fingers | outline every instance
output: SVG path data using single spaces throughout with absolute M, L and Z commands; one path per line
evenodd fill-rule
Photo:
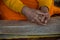
M 41 25 L 47 25 L 44 23 L 44 19 L 46 18 L 42 17 L 44 18 L 39 17 L 34 17 L 31 21 L 31 22 Z M 43 21 L 42 22 L 42 20 L 43 20 Z M 45 19 L 45 21 L 46 21 L 46 20 Z
M 47 13 L 44 13 L 38 10 L 28 10 L 30 11 L 26 11 L 26 16 L 30 22 L 36 23 L 40 25 L 46 25 L 47 21 L 48 20 L 49 20 Z
M 41 23 L 44 23 L 45 15 L 45 14 L 39 11 L 37 11 L 37 15 L 39 16 L 39 21 L 40 19 Z
M 49 21 L 50 17 L 48 16 L 46 17 L 45 18 L 45 24 Z
M 43 23 L 42 23 L 40 19 L 38 18 L 34 18 L 35 22 L 36 23 L 40 25 L 47 25 Z
M 34 17 L 34 22 L 41 25 L 44 25 L 43 21 L 44 22 L 45 15 L 39 11 L 36 11 L 36 13 Z
M 35 12 L 39 15 L 40 15 L 44 16 L 45 14 L 38 10 Z
M 40 20 L 42 21 L 40 22 L 44 22 L 45 16 L 42 16 Z

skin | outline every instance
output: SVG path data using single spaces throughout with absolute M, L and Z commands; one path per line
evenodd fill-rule
M 24 6 L 22 10 L 22 13 L 27 17 L 29 21 L 40 25 L 41 24 L 42 25 L 46 25 L 46 24 L 50 18 L 49 16 L 48 9 L 49 8 L 45 7 L 40 8 L 40 10 L 33 9 L 28 7 Z

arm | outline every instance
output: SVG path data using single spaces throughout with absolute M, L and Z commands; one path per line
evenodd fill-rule
M 5 0 L 4 2 L 8 7 L 17 12 L 21 12 L 22 11 L 22 12 L 28 19 L 29 20 L 39 24 L 45 24 L 47 22 L 44 22 L 44 20 L 41 22 L 42 19 L 46 19 L 45 18 L 44 15 L 45 17 L 44 13 L 43 13 L 38 10 L 33 9 L 28 7 L 23 7 L 26 5 L 22 5 L 24 4 L 19 0 Z M 22 9 L 22 8 L 23 8 L 24 9 Z M 42 17 L 41 18 L 41 16 L 42 16 Z M 43 18 L 43 17 L 44 17 L 44 18 Z
M 11 9 L 17 12 L 20 12 L 21 14 L 22 9 L 24 6 L 24 4 L 19 0 L 3 0 L 4 3 Z

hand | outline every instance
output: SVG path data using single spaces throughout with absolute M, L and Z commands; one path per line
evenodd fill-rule
M 49 8 L 45 6 L 43 6 L 38 9 L 45 14 L 45 20 L 44 18 L 45 25 L 47 23 L 50 18 L 49 12 Z M 42 20 L 43 22 L 43 19 Z
M 48 15 L 48 13 L 44 13 L 39 10 L 32 9 L 27 7 L 24 7 L 22 11 L 23 14 L 27 17 L 29 21 L 39 24 L 45 25 L 47 23 L 48 19 L 49 19 L 47 15 Z

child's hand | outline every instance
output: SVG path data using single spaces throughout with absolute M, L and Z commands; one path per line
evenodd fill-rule
M 22 12 L 28 19 L 29 20 L 32 22 L 39 24 L 45 25 L 49 19 L 49 15 L 48 17 L 49 14 L 48 13 L 44 13 L 39 10 L 32 9 L 27 7 L 24 7 L 22 11 Z

